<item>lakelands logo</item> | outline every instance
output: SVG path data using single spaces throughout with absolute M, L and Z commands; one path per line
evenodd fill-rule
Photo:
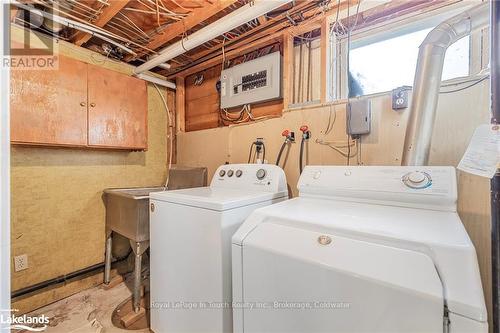
M 36 317 L 24 315 L 18 316 L 14 313 L 20 311 L 16 309 L 8 310 L 4 310 L 0 309 L 0 323 L 2 326 L 6 326 L 11 330 L 17 331 L 42 332 L 46 330 L 49 323 L 49 318 L 44 315 L 36 316 Z
M 13 70 L 58 70 L 58 59 L 56 50 L 58 43 L 56 39 L 47 36 L 43 36 L 39 33 L 33 33 L 28 27 L 36 31 L 46 18 L 39 16 L 35 10 L 32 12 L 23 11 L 20 18 L 16 15 L 13 19 L 17 24 L 25 25 L 25 29 L 15 29 L 16 37 L 14 41 L 12 38 L 12 29 L 10 24 L 6 24 L 3 30 L 4 52 L 1 63 L 1 67 L 7 67 Z M 10 13 L 10 5 L 4 3 L 6 13 Z M 18 34 L 22 34 L 22 41 L 20 39 Z M 51 15 L 46 12 L 45 15 Z

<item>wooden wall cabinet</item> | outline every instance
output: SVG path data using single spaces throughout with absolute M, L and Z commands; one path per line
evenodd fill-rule
M 87 142 L 87 71 L 86 64 L 74 61 L 64 57 L 59 58 L 59 71 L 55 72 L 51 70 L 11 70 L 11 141 L 15 143 L 33 144 L 86 146 Z
M 89 101 L 88 122 L 88 146 L 99 147 L 143 149 L 147 148 L 147 94 L 146 83 L 139 79 L 95 66 L 88 65 L 88 97 Z
M 11 70 L 11 140 L 12 144 L 31 145 L 87 147 L 138 150 L 147 150 L 147 86 L 144 81 L 122 74 L 65 57 L 59 56 L 59 70 Z

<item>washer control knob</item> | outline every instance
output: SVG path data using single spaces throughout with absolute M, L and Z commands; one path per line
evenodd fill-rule
M 261 180 L 265 178 L 267 173 L 265 169 L 259 169 L 256 173 L 256 175 L 257 179 Z
M 226 173 L 226 171 L 222 169 L 219 171 L 219 176 L 222 177 L 224 177 Z
M 243 170 L 237 170 L 235 174 L 237 178 L 241 177 L 243 172 L 241 171 Z
M 320 178 L 321 174 L 321 171 L 316 171 L 313 175 L 313 179 L 315 179 L 315 180 Z
M 416 189 L 422 189 L 427 187 L 431 185 L 432 184 L 432 180 L 429 174 L 424 172 L 418 171 L 414 171 L 408 173 L 403 176 L 402 180 L 405 185 L 411 188 Z
M 419 172 L 411 172 L 408 176 L 409 183 L 410 182 L 415 184 L 419 184 L 425 181 L 426 180 L 426 176 L 423 173 Z
M 230 169 L 229 171 L 228 169 L 227 175 L 228 177 L 232 177 L 234 173 L 234 171 Z

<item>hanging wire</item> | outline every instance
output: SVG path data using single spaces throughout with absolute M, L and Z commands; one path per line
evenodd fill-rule
M 459 92 L 470 88 L 484 81 L 490 77 L 489 75 L 488 75 L 484 77 L 475 81 L 475 82 L 466 86 L 452 90 L 440 91 L 440 94 L 445 94 Z
M 132 44 L 136 46 L 149 52 L 154 52 L 154 51 L 144 46 L 129 39 L 110 32 L 102 28 L 87 22 L 86 20 L 65 12 L 56 7 L 51 6 L 43 1 L 39 0 L 32 0 L 32 2 L 43 6 L 49 9 L 52 9 L 58 12 L 67 17 L 76 21 L 76 23 L 80 22 L 90 27 L 84 31 L 94 36 L 94 31 L 95 31 L 102 36 L 98 37 L 104 40 L 109 41 L 109 39 L 116 39 L 122 42 Z M 128 47 L 123 46 L 124 49 Z M 79 29 L 83 31 L 85 29 Z M 115 43 L 117 41 L 112 41 Z
M 123 13 L 119 12 L 118 15 L 119 15 L 124 18 L 125 18 L 126 21 L 125 21 L 120 18 L 115 16 L 116 19 L 121 21 L 124 22 L 128 22 L 127 24 L 132 28 L 142 35 L 147 39 L 149 39 L 150 38 L 148 34 L 133 22 L 128 16 Z

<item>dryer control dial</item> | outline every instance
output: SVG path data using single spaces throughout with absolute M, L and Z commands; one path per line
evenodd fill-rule
M 256 175 L 257 179 L 261 180 L 265 178 L 267 174 L 266 170 L 264 169 L 259 169 L 258 171 L 257 169 Z
M 224 177 L 226 173 L 226 171 L 222 169 L 219 171 L 219 176 L 222 177 Z
M 408 187 L 412 188 L 413 189 L 421 189 L 429 187 L 432 183 L 432 180 L 429 174 L 425 172 L 417 171 L 413 171 L 404 175 L 402 178 L 403 183 Z

